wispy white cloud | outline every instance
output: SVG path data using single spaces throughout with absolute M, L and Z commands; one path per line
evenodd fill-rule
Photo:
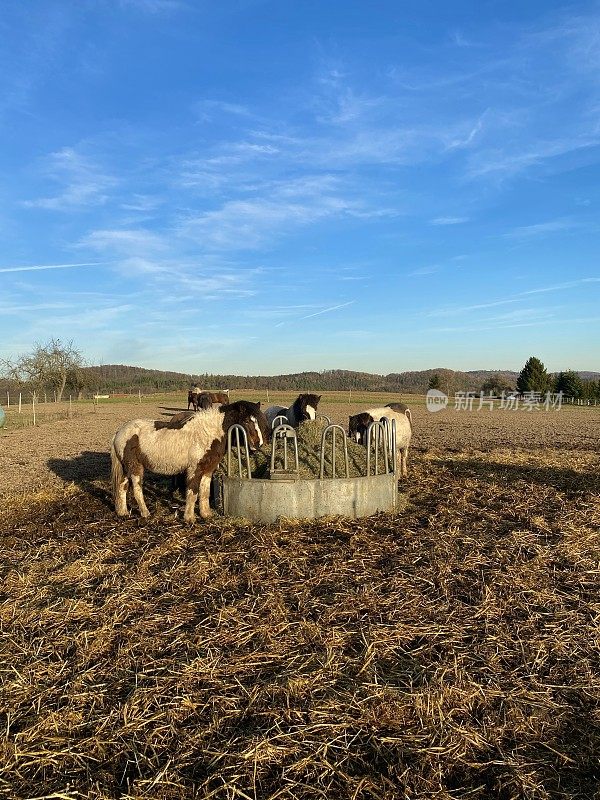
M 542 223 L 520 226 L 509 232 L 504 234 L 504 238 L 524 239 L 542 236 L 548 234 L 570 230 L 582 227 L 583 223 L 569 219 L 558 219 Z
M 495 176 L 502 177 L 511 177 L 536 166 L 540 166 L 550 160 L 596 147 L 600 144 L 600 135 L 582 133 L 567 137 L 546 141 L 541 140 L 534 143 L 528 142 L 513 150 L 495 148 L 482 150 L 472 157 L 468 173 L 470 178 Z
M 121 203 L 120 207 L 125 210 L 143 213 L 154 211 L 161 206 L 165 202 L 162 198 L 157 196 L 134 193 L 128 200 Z
M 212 99 L 202 99 L 194 104 L 193 110 L 201 120 L 209 121 L 219 115 L 230 115 L 245 118 L 254 118 L 255 114 L 244 104 Z
M 44 168 L 46 175 L 52 180 L 62 185 L 62 190 L 56 195 L 21 201 L 22 205 L 29 208 L 38 208 L 56 211 L 74 210 L 91 206 L 101 205 L 107 202 L 110 190 L 116 186 L 117 182 L 116 178 L 104 172 L 90 158 L 83 155 L 71 147 L 66 147 L 61 150 L 51 154 Z
M 214 248 L 218 250 L 242 250 L 259 248 L 297 228 L 316 223 L 325 219 L 352 217 L 365 219 L 395 213 L 391 210 L 378 208 L 374 209 L 360 199 L 347 196 L 338 180 L 329 175 L 307 176 L 302 178 L 285 181 L 277 181 L 264 185 L 249 198 L 230 200 L 216 209 L 206 211 L 183 219 L 178 232 L 195 240 L 205 248 Z
M 438 273 L 440 269 L 439 265 L 429 265 L 414 270 L 406 274 L 409 277 L 424 277 Z
M 166 251 L 168 247 L 164 237 L 157 233 L 143 229 L 99 229 L 91 232 L 81 240 L 80 245 L 104 252 L 109 251 L 119 255 L 140 256 Z
M 469 221 L 469 217 L 442 216 L 444 217 L 438 217 L 429 221 L 433 225 L 443 226 L 450 225 L 456 225 L 465 223 Z

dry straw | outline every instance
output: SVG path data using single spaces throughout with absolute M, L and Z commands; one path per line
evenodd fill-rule
M 597 471 L 575 471 L 568 454 L 517 465 L 472 452 L 455 457 L 416 454 L 408 486 L 411 502 L 404 514 L 351 521 L 336 519 L 268 527 L 223 520 L 190 528 L 183 526 L 159 484 L 147 488 L 160 510 L 150 521 L 115 519 L 102 485 L 56 497 L 45 496 L 31 507 L 15 501 L 2 511 L 1 660 L 2 666 L 0 796 L 7 798 L 223 798 L 300 799 L 487 798 L 544 800 L 598 796 L 600 740 L 599 599 L 600 515 Z

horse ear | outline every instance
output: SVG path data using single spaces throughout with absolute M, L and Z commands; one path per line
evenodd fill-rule
M 256 408 L 257 411 L 260 410 L 261 406 L 261 402 L 258 402 L 253 404 L 254 408 Z
M 323 395 L 319 395 L 317 398 L 317 402 L 319 402 L 321 400 L 322 396 Z

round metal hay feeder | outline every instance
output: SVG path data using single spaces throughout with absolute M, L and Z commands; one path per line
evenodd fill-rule
M 395 421 L 371 422 L 367 432 L 367 448 L 366 475 L 358 477 L 349 477 L 347 443 L 346 434 L 342 426 L 329 424 L 323 431 L 321 442 L 320 474 L 311 479 L 299 477 L 297 432 L 288 424 L 281 424 L 273 429 L 270 478 L 259 479 L 251 477 L 250 462 L 246 433 L 242 426 L 233 426 L 228 433 L 227 456 L 227 474 L 221 477 L 220 494 L 224 515 L 245 518 L 255 522 L 272 523 L 279 518 L 304 519 L 341 515 L 351 518 L 365 517 L 378 512 L 391 512 L 397 508 L 396 440 Z M 328 435 L 332 437 L 332 452 L 331 475 L 326 475 L 325 446 Z M 283 451 L 283 468 L 275 469 L 275 456 L 278 448 Z M 341 433 L 342 448 L 341 459 L 337 457 L 337 433 Z M 232 460 L 237 458 L 238 476 L 232 476 Z M 382 445 L 384 457 L 378 458 Z M 289 457 L 288 446 L 293 451 Z
M 6 416 L 4 411 L 0 406 L 0 428 L 4 427 L 6 420 Z

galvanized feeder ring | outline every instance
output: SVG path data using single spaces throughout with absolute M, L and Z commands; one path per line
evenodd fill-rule
M 299 476 L 297 435 L 295 429 L 288 425 L 287 421 L 274 427 L 271 448 L 271 473 L 268 479 L 252 478 L 246 432 L 242 426 L 236 425 L 228 431 L 227 454 L 227 475 L 222 476 L 220 490 L 224 515 L 245 518 L 255 522 L 271 523 L 280 518 L 305 519 L 339 515 L 358 519 L 379 512 L 394 512 L 397 506 L 396 441 L 395 423 L 372 422 L 367 431 L 367 467 L 365 476 L 349 477 L 346 433 L 341 426 L 328 423 L 322 434 L 319 477 L 307 479 Z M 333 438 L 332 451 L 331 475 L 325 475 L 325 445 L 328 436 Z M 343 450 L 339 462 L 336 456 L 336 436 L 341 432 Z M 232 450 L 237 449 L 238 476 L 232 475 Z M 274 468 L 277 449 L 283 449 L 283 468 Z M 383 446 L 383 464 L 379 458 L 379 449 Z M 288 445 L 292 450 L 293 459 L 288 457 Z M 337 475 L 338 464 L 343 470 L 343 475 Z

